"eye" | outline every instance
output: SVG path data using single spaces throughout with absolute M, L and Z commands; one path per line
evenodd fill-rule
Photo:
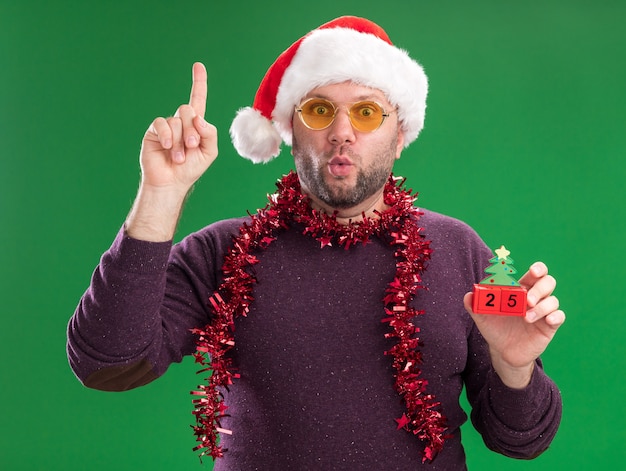
M 312 101 L 306 105 L 307 112 L 313 115 L 322 117 L 325 116 L 331 116 L 334 114 L 334 110 L 332 106 L 328 103 L 324 101 Z
M 328 113 L 328 109 L 326 106 L 322 105 L 317 105 L 314 109 L 315 114 L 319 115 L 323 115 Z
M 381 113 L 380 108 L 374 103 L 369 102 L 365 102 L 358 105 L 357 109 L 355 110 L 358 117 L 368 119 L 376 116 Z

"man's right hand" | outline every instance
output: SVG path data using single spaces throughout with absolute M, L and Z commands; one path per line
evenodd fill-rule
M 203 64 L 196 62 L 193 66 L 193 80 L 189 104 L 180 105 L 174 116 L 167 118 L 160 117 L 154 120 L 144 135 L 140 157 L 142 176 L 140 190 L 126 222 L 127 235 L 138 239 L 152 241 L 172 240 L 185 198 L 190 189 L 217 157 L 217 132 L 214 126 L 204 120 L 207 92 L 207 73 Z

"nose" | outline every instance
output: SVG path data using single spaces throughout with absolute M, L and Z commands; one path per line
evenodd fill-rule
M 328 140 L 334 144 L 353 143 L 356 137 L 355 132 L 349 117 L 348 111 L 344 109 L 338 109 L 335 118 L 329 129 Z

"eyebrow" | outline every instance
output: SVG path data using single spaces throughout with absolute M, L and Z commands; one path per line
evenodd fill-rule
M 356 103 L 362 101 L 373 101 L 378 103 L 382 101 L 388 101 L 386 98 L 377 96 L 372 94 L 364 94 L 356 97 L 355 101 L 346 102 L 349 103 Z M 335 101 L 328 96 L 324 94 L 317 93 L 312 95 L 303 97 L 303 100 L 314 98 L 324 99 L 331 102 L 335 103 Z M 382 105 L 384 103 L 379 103 Z
M 356 97 L 356 101 L 374 100 L 374 101 L 379 100 L 382 98 L 369 93 L 368 94 L 360 95 Z M 325 95 L 321 93 L 317 93 L 315 94 L 310 96 L 309 98 L 322 98 L 329 101 L 335 101 L 327 95 Z M 355 103 L 351 101 L 350 103 Z

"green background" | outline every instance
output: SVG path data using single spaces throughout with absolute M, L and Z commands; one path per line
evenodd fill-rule
M 537 259 L 544 260 L 558 280 L 557 293 L 569 318 L 544 356 L 547 371 L 561 387 L 565 406 L 562 426 L 550 450 L 536 460 L 522 463 L 489 453 L 469 426 L 464 436 L 470 469 L 614 469 L 626 460 L 624 353 L 624 199 L 626 139 L 624 127 L 626 55 L 626 2 L 619 0 L 546 0 L 538 2 L 384 0 L 292 2 L 250 1 L 0 1 L 0 244 L 2 248 L 0 345 L 2 358 L 0 468 L 8 470 L 206 470 L 192 450 L 190 389 L 196 386 L 195 366 L 189 361 L 173 366 L 161 380 L 129 393 L 106 393 L 84 389 L 70 372 L 65 355 L 65 326 L 102 252 L 108 247 L 130 207 L 139 179 L 138 154 L 142 133 L 155 116 L 171 114 L 188 96 L 192 61 L 204 61 L 210 73 L 207 118 L 218 126 L 221 145 L 220 158 L 197 185 L 182 219 L 178 238 L 216 219 L 243 214 L 262 206 L 276 179 L 291 168 L 289 150 L 269 165 L 255 166 L 235 155 L 227 131 L 236 109 L 249 104 L 266 68 L 282 50 L 307 31 L 342 13 L 369 17 L 383 26 L 397 45 L 409 50 L 424 66 L 432 84 L 425 128 L 419 139 L 405 151 L 396 168 L 420 194 L 420 205 L 463 219 L 475 227 L 491 247 L 508 246 L 520 272 Z

